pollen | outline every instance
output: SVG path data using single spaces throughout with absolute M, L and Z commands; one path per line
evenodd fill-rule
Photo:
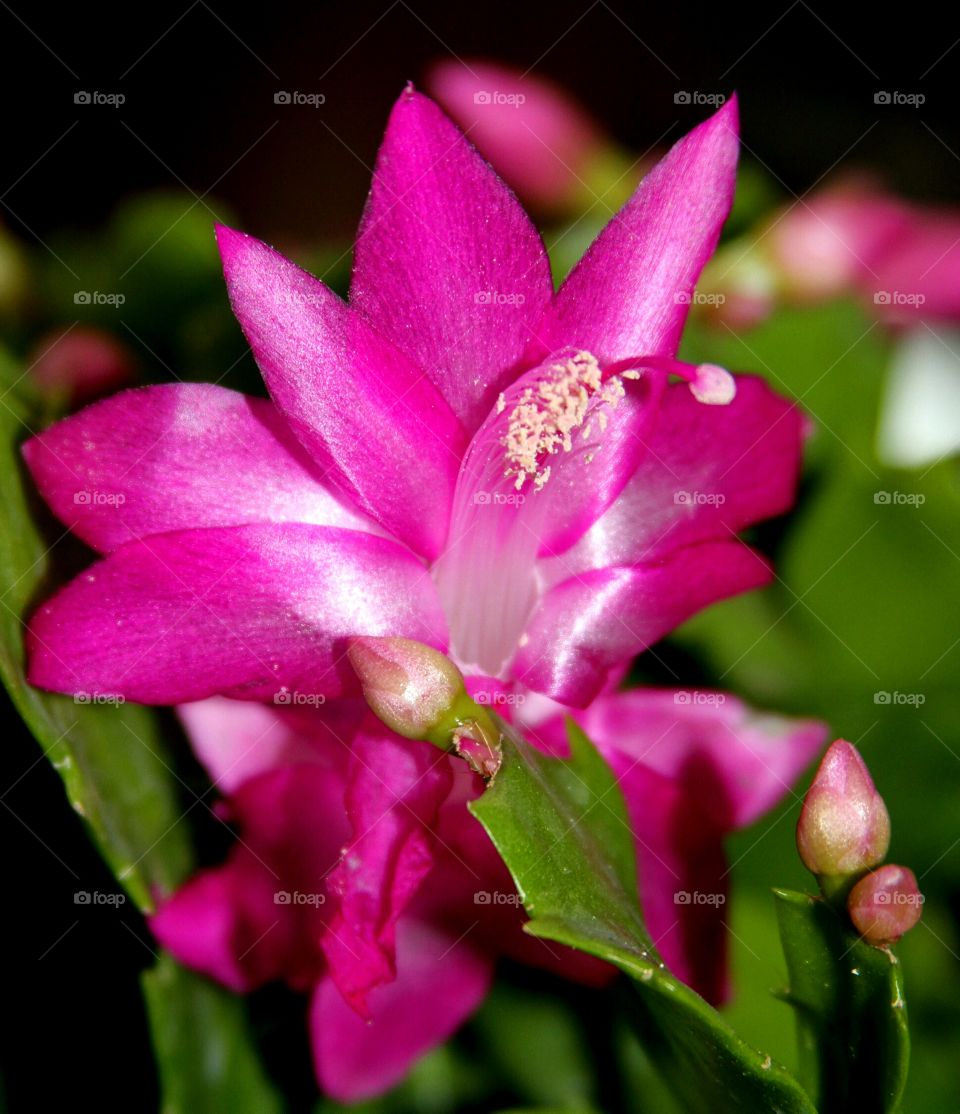
M 509 416 L 506 433 L 502 439 L 506 461 L 505 476 L 514 478 L 514 487 L 519 491 L 530 478 L 536 491 L 540 491 L 549 480 L 553 468 L 544 462 L 546 457 L 574 450 L 574 435 L 580 430 L 582 440 L 589 439 L 594 413 L 601 432 L 606 429 L 610 410 L 614 409 L 626 393 L 619 376 L 612 376 L 604 382 L 599 364 L 592 353 L 581 351 L 562 356 L 545 365 L 538 381 L 524 388 Z M 506 408 L 506 401 L 501 394 L 497 404 L 498 414 Z

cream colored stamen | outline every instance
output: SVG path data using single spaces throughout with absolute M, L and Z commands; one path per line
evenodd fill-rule
M 545 367 L 538 383 L 525 387 L 508 419 L 507 431 L 501 441 L 505 449 L 505 476 L 513 477 L 516 490 L 521 490 L 528 479 L 532 479 L 535 491 L 540 491 L 550 478 L 551 466 L 544 467 L 544 457 L 573 450 L 575 432 L 582 427 L 582 440 L 589 438 L 592 422 L 586 418 L 595 411 L 601 433 L 606 429 L 610 410 L 615 408 L 626 393 L 620 377 L 614 375 L 604 382 L 599 364 L 591 352 L 582 351 L 559 358 Z M 502 395 L 497 405 L 498 414 L 506 407 Z

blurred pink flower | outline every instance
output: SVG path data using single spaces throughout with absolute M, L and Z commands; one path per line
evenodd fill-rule
M 734 241 L 718 256 L 708 281 L 726 296 L 718 313 L 730 324 L 754 325 L 772 312 L 779 298 L 814 302 L 844 296 L 858 295 L 873 313 L 894 327 L 927 320 L 954 321 L 960 318 L 960 209 L 937 209 L 910 202 L 889 193 L 871 181 L 856 179 L 822 189 L 776 214 L 752 242 Z
M 162 905 L 150 921 L 157 939 L 181 961 L 242 992 L 279 979 L 310 995 L 309 1023 L 317 1075 L 325 1092 L 349 1102 L 378 1093 L 398 1082 L 415 1059 L 446 1038 L 477 1008 L 487 993 L 497 956 L 507 955 L 581 981 L 602 984 L 614 975 L 605 964 L 522 933 L 523 915 L 511 880 L 487 836 L 464 807 L 483 785 L 459 759 L 389 733 L 352 699 L 314 709 L 261 705 L 215 698 L 179 709 L 195 750 L 226 800 L 221 809 L 239 833 L 224 865 L 201 872 Z M 825 738 L 821 726 L 753 714 L 732 698 L 712 693 L 713 703 L 678 703 L 674 693 L 638 692 L 602 697 L 580 719 L 613 766 L 625 794 L 637 839 L 643 905 L 659 949 L 676 973 L 716 1001 L 725 990 L 725 901 L 728 891 L 721 842 L 726 833 L 751 822 L 780 799 Z M 562 718 L 552 707 L 531 737 L 551 752 L 564 748 Z M 471 686 L 497 705 L 507 690 L 479 680 Z
M 30 378 L 44 395 L 61 397 L 69 406 L 84 403 L 128 385 L 135 374 L 135 360 L 127 347 L 110 333 L 93 326 L 75 325 L 50 331 L 42 336 L 34 345 L 27 358 Z
M 444 60 L 434 64 L 427 78 L 427 88 L 510 185 L 529 203 L 550 210 L 563 210 L 585 191 L 585 180 L 590 174 L 590 166 L 611 144 L 601 130 L 576 101 L 551 81 L 497 63 L 480 60 Z
M 31 682 L 46 689 L 116 694 L 144 703 L 180 703 L 219 694 L 261 701 L 285 690 L 334 697 L 357 690 L 343 651 L 350 635 L 401 635 L 447 649 L 466 673 L 498 674 L 567 703 L 583 705 L 603 686 L 609 672 L 708 603 L 768 582 L 771 569 L 735 535 L 750 523 L 788 509 L 793 499 L 803 433 L 800 412 L 756 378 L 733 379 L 710 364 L 695 369 L 674 359 L 695 282 L 714 246 L 731 201 L 737 152 L 736 105 L 732 100 L 675 146 L 598 238 L 555 295 L 542 242 L 514 197 L 432 101 L 408 88 L 392 110 L 357 243 L 350 303 L 254 238 L 221 227 L 218 232 L 231 301 L 266 380 L 271 402 L 211 385 L 175 384 L 128 392 L 90 407 L 26 443 L 23 453 L 41 491 L 59 517 L 105 557 L 35 612 L 28 635 Z

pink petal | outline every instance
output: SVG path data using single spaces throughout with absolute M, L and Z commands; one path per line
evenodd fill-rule
M 584 110 L 558 86 L 538 76 L 482 60 L 463 61 L 451 58 L 437 63 L 430 72 L 429 85 L 437 99 L 508 182 L 524 196 L 543 206 L 567 207 L 578 194 L 587 192 L 581 176 L 589 172 L 587 162 L 599 154 L 606 139 Z
M 800 465 L 804 419 L 800 409 L 775 393 L 759 377 L 737 377 L 737 396 L 726 407 L 698 404 L 685 384 L 674 384 L 664 394 L 654 431 L 646 440 L 646 451 L 621 496 L 562 559 L 544 562 L 541 571 L 548 582 L 577 570 L 652 561 L 681 546 L 709 540 L 727 540 L 748 525 L 788 510 L 793 503 Z
M 577 718 L 588 735 L 605 754 L 619 753 L 679 782 L 717 829 L 730 832 L 751 824 L 791 792 L 793 784 L 826 742 L 828 727 L 819 721 L 787 718 L 753 710 L 732 694 L 699 690 L 666 690 L 636 689 L 598 699 Z
M 231 302 L 277 406 L 328 477 L 329 484 L 421 554 L 434 557 L 446 538 L 448 510 L 464 440 L 461 426 L 429 379 L 324 285 L 260 241 L 220 225 L 218 237 Z
M 328 527 L 288 524 L 240 526 L 164 534 L 128 544 L 75 579 L 35 613 L 27 636 L 31 684 L 57 691 L 104 694 L 145 703 L 181 703 L 217 694 L 284 702 L 287 691 L 318 702 L 357 687 L 345 655 L 345 638 L 355 634 L 404 636 L 444 647 L 446 625 L 429 576 L 416 559 L 389 539 Z
M 674 146 L 664 159 L 643 179 L 632 199 L 608 224 L 560 288 L 550 318 L 537 330 L 548 350 L 570 345 L 591 351 L 604 364 L 631 357 L 675 352 L 694 288 L 702 268 L 714 250 L 733 198 L 738 143 L 737 102 L 732 97 L 719 111 Z
M 682 785 L 619 751 L 608 755 L 624 796 L 636 842 L 640 896 L 647 927 L 657 949 L 672 972 L 713 1004 L 719 1005 L 728 993 L 726 905 L 728 886 L 721 834 L 699 815 L 695 802 L 687 796 Z
M 405 740 L 371 723 L 354 740 L 345 803 L 352 831 L 340 863 L 327 880 L 332 892 L 339 896 L 339 909 L 321 943 L 330 965 L 331 977 L 346 1001 L 363 1017 L 369 1017 L 367 1002 L 371 991 L 395 977 L 395 937 L 397 921 L 433 865 L 433 829 L 441 803 L 449 793 L 453 781 L 449 757 L 425 743 Z
M 311 764 L 274 770 L 247 782 L 231 800 L 231 814 L 240 832 L 224 866 L 200 873 L 160 907 L 149 923 L 158 941 L 184 963 L 238 990 L 249 990 L 280 977 L 301 990 L 314 983 L 324 967 L 318 942 L 331 909 L 325 878 L 338 856 L 340 845 L 347 833 L 343 810 L 343 781 L 336 773 Z
M 231 794 L 250 779 L 277 767 L 310 762 L 332 767 L 345 760 L 351 739 L 366 708 L 359 700 L 340 699 L 318 706 L 294 704 L 294 694 L 288 693 L 290 703 L 269 705 L 220 697 L 179 705 L 177 712 L 195 753 L 220 793 Z
M 175 384 L 122 392 L 58 423 L 23 445 L 23 453 L 41 493 L 61 520 L 93 547 L 107 553 L 133 539 L 173 530 L 263 522 L 295 521 L 379 532 L 375 524 L 336 500 L 323 483 L 321 474 L 271 403 L 210 384 Z
M 601 688 L 610 669 L 643 650 L 709 603 L 766 584 L 773 574 L 764 559 L 740 542 L 710 542 L 678 550 L 655 564 L 607 568 L 575 575 L 551 588 L 541 600 L 532 617 L 512 669 L 512 676 L 528 687 L 567 704 L 584 707 Z
M 396 102 L 385 134 L 356 247 L 351 303 L 430 377 L 468 430 L 474 430 L 487 414 L 501 389 L 517 374 L 514 369 L 551 298 L 552 284 L 543 244 L 516 199 L 455 126 L 430 99 L 408 88 Z
M 397 979 L 371 992 L 372 1021 L 365 1022 L 347 1005 L 330 976 L 321 980 L 313 997 L 310 1022 L 315 1065 L 322 1090 L 340 1102 L 353 1102 L 376 1095 L 398 1083 L 417 1059 L 449 1038 L 483 1001 L 492 979 L 492 958 L 473 949 L 468 939 L 458 939 L 459 933 L 415 920 L 402 920 L 398 927 Z

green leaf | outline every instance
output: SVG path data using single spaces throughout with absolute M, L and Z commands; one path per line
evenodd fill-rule
M 175 963 L 171 957 L 165 954 L 154 969 L 144 973 L 142 980 L 160 1078 L 162 1098 L 161 1114 L 195 1114 L 200 1111 L 228 1111 L 232 1114 L 280 1114 L 284 1105 L 261 1067 L 247 1023 L 243 1000 Z
M 43 539 L 33 517 L 17 446 L 34 423 L 10 393 L 0 405 L 0 579 L 0 675 L 16 707 L 63 780 L 70 804 L 83 817 L 112 871 L 141 909 L 150 910 L 156 893 L 168 893 L 189 873 L 191 852 L 176 783 L 154 713 L 135 705 L 92 705 L 37 690 L 25 681 L 23 638 L 30 611 L 48 594 L 52 559 L 66 532 L 58 528 L 52 546 Z
M 782 943 L 791 983 L 784 996 L 797 1010 L 801 1073 L 822 1114 L 839 1114 L 853 1109 L 868 1114 L 897 1111 L 904 1091 L 909 1058 L 909 1038 L 901 966 L 891 953 L 866 945 L 826 902 L 798 892 L 778 890 L 775 895 Z
M 768 1056 L 748 1046 L 705 1001 L 669 973 L 655 953 L 640 914 L 632 837 L 623 800 L 611 770 L 579 729 L 569 725 L 571 759 L 561 762 L 532 749 L 505 727 L 503 764 L 492 785 L 469 808 L 484 826 L 510 870 L 531 920 L 526 928 L 531 934 L 579 949 L 616 965 L 634 980 L 633 1017 L 653 1061 L 689 1111 L 758 1111 L 809 1112 L 813 1109 L 797 1082 Z

